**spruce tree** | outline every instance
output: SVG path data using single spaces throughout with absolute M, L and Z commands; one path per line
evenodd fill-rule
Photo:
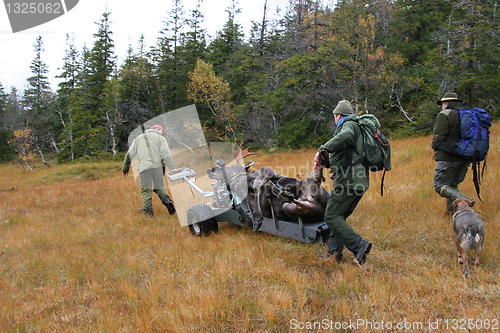
M 185 86 L 187 82 L 187 71 L 183 63 L 182 58 L 179 52 L 181 44 L 181 34 L 186 25 L 186 19 L 181 0 L 175 0 L 171 10 L 168 14 L 169 19 L 164 22 L 165 26 L 161 31 L 161 36 L 151 55 L 155 68 L 154 76 L 155 82 L 155 110 L 157 114 L 164 113 L 177 108 L 186 104 L 186 91 Z
M 46 63 L 42 59 L 42 54 L 44 50 L 42 37 L 38 36 L 34 45 L 35 57 L 32 62 L 30 67 L 33 75 L 27 79 L 28 87 L 24 92 L 23 102 L 25 106 L 24 124 L 26 128 L 30 129 L 33 137 L 33 148 L 41 157 L 44 164 L 48 164 L 43 153 L 51 147 L 57 151 L 58 149 L 56 141 L 57 133 L 56 119 L 54 110 L 55 102 L 54 104 L 55 97 L 51 90 L 47 76 L 48 70 Z
M 245 91 L 247 83 L 251 80 L 251 71 L 249 70 L 252 65 L 253 50 L 250 49 L 249 45 L 245 42 L 242 27 L 237 21 L 237 17 L 241 10 L 238 6 L 237 2 L 233 0 L 230 7 L 226 11 L 228 18 L 221 31 L 218 32 L 216 37 L 210 44 L 208 48 L 209 52 L 207 59 L 213 64 L 216 74 L 221 76 L 228 81 L 232 88 L 233 102 L 240 105 L 245 98 Z
M 14 152 L 13 148 L 8 142 L 12 137 L 12 132 L 8 125 L 9 117 L 7 109 L 8 103 L 8 94 L 5 93 L 3 86 L 0 81 L 0 163 L 11 158 Z
M 74 141 L 73 130 L 74 128 L 73 115 L 70 108 L 71 101 L 77 92 L 78 78 L 78 72 L 81 70 L 79 60 L 79 54 L 74 43 L 74 40 L 70 39 L 69 35 L 66 35 L 66 47 L 63 66 L 61 69 L 62 73 L 57 77 L 63 80 L 58 84 L 59 88 L 57 91 L 57 102 L 56 111 L 59 116 L 59 120 L 62 126 L 62 130 L 59 139 L 60 150 L 59 159 L 62 160 L 74 160 L 75 156 L 74 151 Z
M 95 40 L 92 48 L 88 53 L 82 56 L 85 58 L 80 75 L 81 78 L 79 95 L 73 105 L 76 112 L 74 121 L 79 123 L 74 126 L 78 133 L 74 133 L 75 137 L 83 144 L 83 154 L 88 155 L 94 155 L 103 151 L 109 150 L 110 146 L 109 139 L 109 133 L 106 124 L 106 103 L 104 91 L 108 81 L 111 79 L 115 66 L 116 58 L 114 54 L 114 42 L 112 38 L 112 32 L 110 28 L 110 12 L 105 12 L 98 23 L 98 31 L 94 36 Z
M 126 145 L 128 136 L 136 127 L 154 117 L 153 109 L 155 104 L 155 96 L 154 92 L 156 88 L 153 76 L 154 68 L 145 51 L 144 37 L 141 35 L 136 51 L 130 46 L 127 53 L 127 57 L 119 71 L 120 90 L 120 106 L 122 117 L 122 125 L 120 129 L 119 134 L 122 149 L 127 149 Z
M 72 129 L 74 158 L 78 158 L 83 156 L 92 154 L 95 151 L 91 145 L 91 139 L 96 137 L 99 132 L 95 131 L 101 129 L 105 122 L 100 118 L 96 117 L 96 112 L 95 108 L 96 102 L 96 96 L 92 95 L 90 76 L 91 78 L 90 61 L 91 52 L 85 45 L 80 54 L 79 60 L 80 66 L 79 71 L 76 76 L 77 80 L 77 88 L 71 96 L 69 103 L 68 112 L 72 117 Z M 99 125 L 101 127 L 95 127 Z
M 0 83 L 0 118 L 1 116 L 2 118 L 6 111 L 6 108 L 8 95 L 5 93 L 4 88 L 1 82 Z M 3 122 L 0 123 L 3 124 Z M 2 126 L 1 124 L 0 126 Z
M 203 14 L 200 10 L 201 5 L 203 0 L 196 0 L 195 9 L 190 11 L 191 17 L 187 21 L 187 26 L 189 30 L 182 34 L 183 53 L 184 52 L 190 55 L 190 59 L 188 61 L 190 67 L 194 68 L 197 59 L 203 58 L 205 56 L 207 44 L 206 41 L 206 30 L 201 27 L 204 18 Z

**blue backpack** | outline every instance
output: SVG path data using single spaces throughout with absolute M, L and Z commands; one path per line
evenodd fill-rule
M 452 148 L 455 154 L 473 162 L 480 162 L 485 159 L 489 148 L 489 136 L 491 124 L 492 124 L 489 113 L 483 109 L 479 108 L 463 108 L 459 110 L 461 127 L 461 140 L 453 145 Z
M 480 162 L 485 160 L 489 147 L 489 135 L 492 122 L 489 114 L 486 110 L 479 108 L 463 108 L 458 111 L 460 116 L 460 127 L 461 141 L 452 144 L 446 143 L 439 143 L 437 148 L 459 156 L 463 159 L 472 162 L 473 179 L 477 194 L 480 200 L 479 179 Z M 484 173 L 485 163 L 483 163 L 483 169 L 481 175 Z

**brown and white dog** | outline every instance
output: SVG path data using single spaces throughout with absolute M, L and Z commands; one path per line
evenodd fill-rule
M 456 245 L 458 252 L 458 262 L 463 265 L 463 273 L 465 277 L 468 276 L 469 271 L 468 266 L 468 260 L 467 251 L 475 250 L 476 256 L 474 263 L 475 265 L 479 265 L 479 257 L 481 253 L 485 236 L 485 231 L 483 222 L 477 213 L 472 210 L 470 201 L 464 198 L 458 198 L 453 203 L 453 207 L 455 212 L 453 216 L 453 231 L 456 238 Z

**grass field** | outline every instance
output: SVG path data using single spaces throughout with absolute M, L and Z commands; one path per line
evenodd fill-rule
M 348 221 L 355 230 L 374 245 L 365 265 L 360 268 L 351 263 L 353 256 L 346 252 L 347 263 L 338 264 L 331 260 L 319 260 L 318 255 L 327 251 L 321 244 L 305 244 L 236 227 L 226 223 L 221 224 L 219 233 L 205 238 L 194 238 L 154 197 L 155 217 L 149 220 L 142 215 L 139 191 L 131 177 L 121 177 L 119 162 L 54 166 L 26 173 L 15 164 L 0 164 L 0 332 L 309 332 L 316 331 L 345 332 L 496 332 L 500 330 L 499 242 L 500 203 L 496 193 L 500 188 L 500 124 L 494 124 L 485 178 L 481 188 L 484 203 L 477 203 L 475 209 L 485 221 L 486 239 L 480 267 L 472 267 L 469 279 L 464 279 L 457 263 L 450 219 L 444 216 L 445 200 L 432 191 L 433 165 L 429 136 L 393 141 L 393 170 L 386 176 L 384 197 L 379 194 L 380 174 L 372 174 L 372 186 Z M 270 166 L 291 177 L 304 178 L 310 169 L 314 150 L 255 155 L 256 166 Z M 470 171 L 461 191 L 475 198 Z M 331 190 L 330 180 L 323 185 Z

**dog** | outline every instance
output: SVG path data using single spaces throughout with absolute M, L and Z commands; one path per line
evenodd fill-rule
M 454 212 L 453 217 L 453 232 L 456 239 L 456 245 L 458 252 L 458 263 L 463 265 L 463 273 L 464 277 L 467 277 L 469 272 L 467 251 L 475 250 L 476 256 L 474 263 L 475 265 L 479 265 L 479 257 L 482 251 L 485 235 L 485 230 L 483 222 L 477 213 L 472 210 L 471 205 L 471 201 L 464 198 L 458 198 L 453 203 Z

